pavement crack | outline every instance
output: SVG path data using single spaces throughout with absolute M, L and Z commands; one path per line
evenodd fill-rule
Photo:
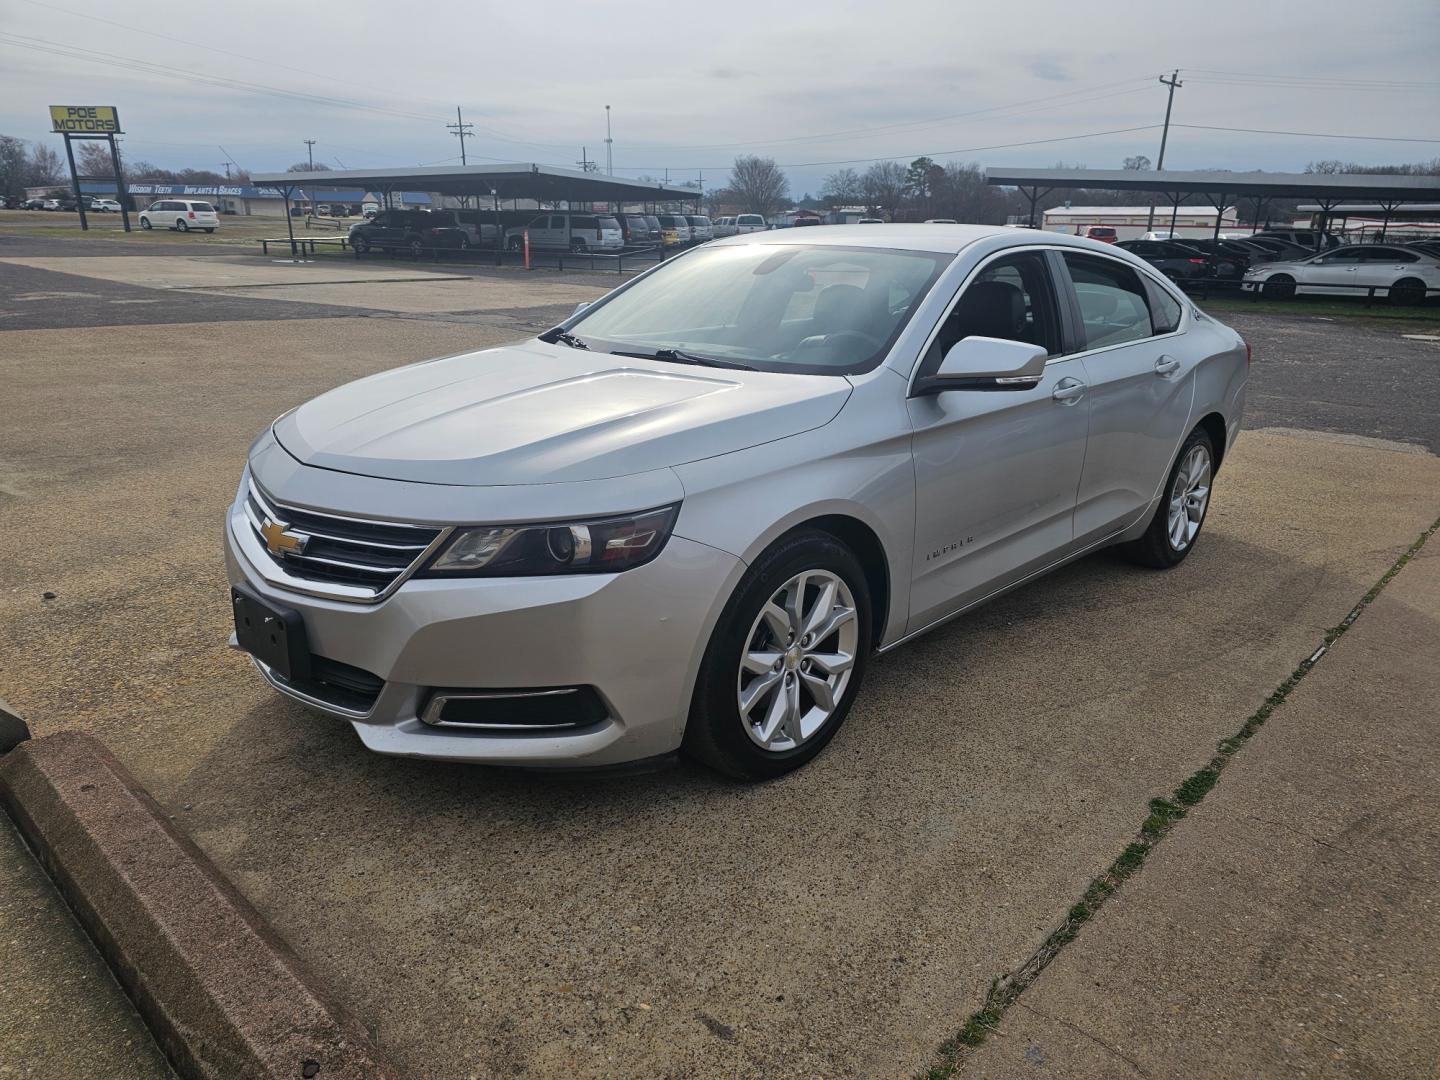
M 1151 1076 L 1137 1061 L 1109 1043 L 1074 1023 L 1064 1018 L 1047 1014 L 1033 1007 L 1017 1001 L 1016 1005 L 1035 1016 L 1064 1027 L 1087 1039 L 1130 1067 L 1137 1074 L 1147 1080 L 1151 1080 Z
M 1180 783 L 1170 796 L 1151 799 L 1150 810 L 1133 839 L 1105 870 L 1098 874 L 1047 937 L 1018 968 L 993 980 L 980 1008 L 969 1016 L 959 1031 L 938 1048 L 936 1063 L 920 1075 L 926 1080 L 946 1080 L 956 1074 L 979 1046 L 997 1029 L 1004 1016 L 1066 945 L 1075 939 L 1086 922 L 1095 917 L 1107 900 L 1142 867 L 1151 852 L 1191 809 L 1200 804 L 1218 782 L 1224 769 L 1346 632 L 1386 586 L 1440 528 L 1438 517 L 1363 595 L 1337 625 L 1326 631 L 1320 641 L 1245 721 L 1234 735 L 1221 740 L 1209 761 Z

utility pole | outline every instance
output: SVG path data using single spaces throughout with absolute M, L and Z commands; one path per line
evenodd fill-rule
M 445 125 L 449 131 L 460 139 L 460 145 L 462 165 L 468 164 L 466 155 L 465 144 L 466 139 L 473 136 L 473 124 L 464 122 L 460 107 L 457 105 L 457 123 Z
M 606 126 L 607 132 L 605 141 L 606 145 L 607 169 L 607 175 L 613 176 L 613 162 L 611 128 L 611 106 L 607 104 L 605 107 L 606 115 Z
M 231 179 L 230 170 L 230 165 L 229 161 L 223 162 L 223 167 L 225 171 L 225 177 L 227 182 Z
M 1184 84 L 1178 78 L 1178 69 L 1175 69 L 1168 79 L 1162 76 L 1157 80 L 1168 87 L 1167 105 L 1162 133 L 1162 138 L 1156 168 L 1157 173 L 1163 170 L 1164 160 L 1175 90 Z M 1147 221 L 1147 232 L 1152 230 L 1154 217 L 1155 205 L 1152 200 L 1149 209 L 1149 213 Z
M 314 165 L 313 160 L 313 146 L 316 144 L 317 140 L 311 139 L 304 140 L 307 146 L 307 155 L 309 162 L 309 167 L 312 172 Z

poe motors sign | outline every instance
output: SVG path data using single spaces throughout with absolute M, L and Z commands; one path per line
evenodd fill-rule
M 122 133 L 116 108 L 111 106 L 53 106 L 49 106 L 53 132 L 70 135 L 89 135 L 102 136 Z

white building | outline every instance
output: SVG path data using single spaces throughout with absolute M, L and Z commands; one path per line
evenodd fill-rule
M 1084 236 L 1091 227 L 1114 228 L 1117 240 L 1137 239 L 1147 231 L 1166 232 L 1172 230 L 1172 213 L 1174 220 L 1173 231 L 1177 237 L 1199 238 L 1213 236 L 1218 212 L 1214 206 L 1180 206 L 1177 211 L 1170 205 L 1162 202 L 1156 204 L 1152 224 L 1146 225 L 1150 218 L 1149 206 L 1076 206 L 1051 208 L 1043 211 L 1043 226 L 1044 230 Z M 1220 228 L 1224 230 L 1237 228 L 1236 208 L 1227 207 L 1220 219 Z

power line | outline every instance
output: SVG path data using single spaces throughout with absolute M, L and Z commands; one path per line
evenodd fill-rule
M 1290 75 L 1278 73 L 1255 73 L 1208 69 L 1186 68 L 1187 73 L 1193 75 L 1238 77 L 1249 79 L 1303 83 L 1315 83 L 1350 87 L 1380 86 L 1398 88 L 1440 88 L 1440 83 L 1398 80 L 1358 79 L 1350 79 L 1332 76 Z
M 1191 124 L 1174 124 L 1173 127 L 1201 130 L 1258 134 L 1294 136 L 1316 138 L 1387 142 L 1406 142 L 1432 144 L 1440 142 L 1440 138 L 1398 137 L 1307 132 L 1271 129 L 1260 129 Z

